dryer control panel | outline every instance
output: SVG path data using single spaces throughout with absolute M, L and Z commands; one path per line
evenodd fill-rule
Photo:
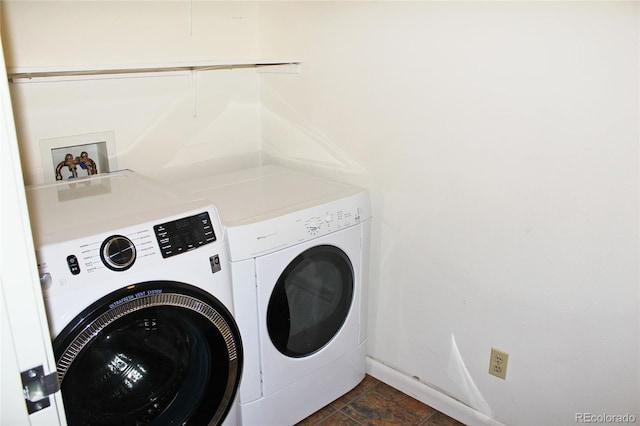
M 357 225 L 371 218 L 371 209 L 368 191 L 363 190 L 350 196 L 276 217 L 266 220 L 243 225 L 226 228 L 230 258 L 233 262 L 267 254 L 291 246 Z

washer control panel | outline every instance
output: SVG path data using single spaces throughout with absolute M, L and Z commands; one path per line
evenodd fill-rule
M 180 219 L 154 226 L 154 230 L 163 258 L 167 258 L 196 248 L 209 243 L 216 241 L 216 237 L 208 212 L 205 212 L 200 214 Z
M 109 279 L 114 272 L 131 271 L 142 271 L 150 267 L 157 267 L 163 258 L 168 258 L 216 241 L 215 226 L 208 211 L 198 213 L 156 224 L 150 223 L 121 228 L 117 234 L 97 234 L 81 240 L 71 240 L 54 244 L 41 248 L 37 252 L 38 264 L 42 288 L 47 291 L 54 286 L 56 292 L 64 292 L 93 283 Z M 210 258 L 212 273 L 221 270 L 221 260 L 215 256 Z

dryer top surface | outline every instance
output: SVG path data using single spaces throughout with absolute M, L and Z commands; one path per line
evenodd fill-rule
M 189 190 L 199 197 L 208 198 L 216 204 L 223 224 L 228 227 L 232 227 L 261 222 L 312 207 L 347 199 L 356 194 L 367 192 L 362 188 L 331 181 L 278 166 L 263 166 L 211 177 L 189 183 Z

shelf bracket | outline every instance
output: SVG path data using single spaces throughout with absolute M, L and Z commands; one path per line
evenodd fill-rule
M 192 71 L 191 69 L 191 90 L 192 94 L 193 110 L 193 117 L 196 118 L 198 117 L 197 110 L 197 70 L 193 69 Z
M 192 8 L 192 0 L 186 0 L 187 16 L 187 20 L 188 30 L 189 36 L 192 36 L 193 17 Z

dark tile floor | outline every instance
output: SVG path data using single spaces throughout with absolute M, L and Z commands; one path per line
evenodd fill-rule
M 380 426 L 392 425 L 413 426 L 459 426 L 463 424 L 441 413 L 413 398 L 378 380 L 371 376 L 366 375 L 365 379 L 353 390 L 300 422 L 295 426 L 359 426 L 363 425 Z

